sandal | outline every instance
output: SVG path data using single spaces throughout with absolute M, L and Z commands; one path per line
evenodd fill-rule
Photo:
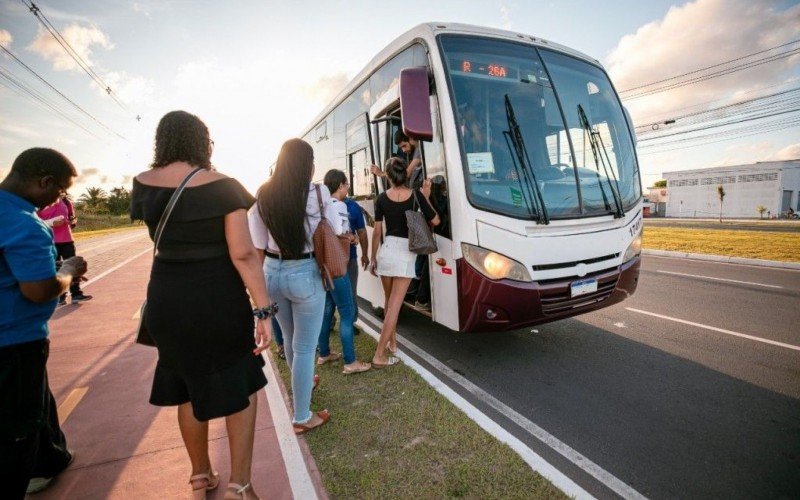
M 356 366 L 344 365 L 343 368 L 342 373 L 346 375 L 360 373 L 364 372 L 369 371 L 372 367 L 371 363 L 365 362 L 360 362 L 356 361 L 358 362 L 352 363 Z
M 332 352 L 327 356 L 320 356 L 317 360 L 317 365 L 320 366 L 325 364 L 329 362 L 333 362 L 339 360 L 343 356 L 339 353 Z
M 373 360 L 372 363 L 372 367 L 377 369 L 381 369 L 400 363 L 400 359 L 394 356 L 389 356 L 386 363 L 380 363 Z
M 206 492 L 213 490 L 218 487 L 220 481 L 219 474 L 211 469 L 209 469 L 209 472 L 194 475 L 190 477 L 189 482 L 192 486 L 193 498 L 199 498 L 206 499 Z M 195 483 L 198 482 L 206 482 L 198 487 Z
M 252 490 L 252 486 L 250 482 L 249 482 L 243 486 L 237 483 L 229 482 L 227 488 L 227 490 L 225 494 L 224 498 L 228 500 L 240 499 L 245 500 L 252 498 L 253 499 L 257 499 L 256 495 L 248 494 L 247 490 Z
M 314 413 L 323 421 L 315 425 L 311 426 L 305 424 L 301 424 L 293 423 L 293 428 L 295 435 L 303 434 L 323 425 L 327 423 L 330 418 L 330 414 L 327 409 L 325 409 Z
M 279 358 L 285 360 L 286 358 L 285 349 L 283 345 L 278 345 L 276 349 L 276 353 Z

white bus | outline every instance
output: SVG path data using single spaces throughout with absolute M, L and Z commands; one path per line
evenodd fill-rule
M 392 138 L 398 127 L 421 144 L 425 177 L 434 179 L 433 202 L 443 221 L 435 230 L 439 250 L 428 259 L 432 301 L 431 320 L 459 332 L 508 330 L 562 319 L 617 303 L 635 292 L 639 274 L 642 227 L 642 192 L 632 124 L 600 62 L 569 48 L 528 35 L 480 27 L 447 23 L 428 23 L 412 28 L 381 51 L 312 123 L 302 136 L 315 150 L 316 182 L 331 168 L 343 169 L 350 179 L 351 195 L 362 206 L 368 225 L 373 225 L 374 201 L 384 187 L 368 170 L 372 163 L 379 165 L 397 152 Z M 366 272 L 359 273 L 358 294 L 376 307 L 384 306 L 383 290 L 378 279 Z

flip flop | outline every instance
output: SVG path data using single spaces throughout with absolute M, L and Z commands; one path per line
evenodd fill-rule
M 349 367 L 345 365 L 343 368 L 342 373 L 346 375 L 352 374 L 361 373 L 368 371 L 372 368 L 372 364 L 365 362 L 361 362 L 355 367 Z
M 386 368 L 387 366 L 391 366 L 400 363 L 400 359 L 394 356 L 389 356 L 389 357 L 386 363 L 381 363 L 375 362 L 373 359 L 372 366 L 373 368 L 380 369 Z
M 298 435 L 306 433 L 327 423 L 330 418 L 330 414 L 327 409 L 325 409 L 314 413 L 323 421 L 318 424 L 313 426 L 309 426 L 304 424 L 299 424 L 293 423 L 293 429 L 295 434 Z

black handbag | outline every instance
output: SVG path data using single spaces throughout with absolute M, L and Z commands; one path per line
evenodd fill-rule
M 204 169 L 201 167 L 197 167 L 188 174 L 183 180 L 172 195 L 160 219 L 154 234 L 154 251 L 153 253 L 154 259 L 157 254 L 159 244 L 165 225 L 186 185 L 195 174 Z M 143 345 L 155 347 L 156 343 L 150 334 L 146 326 L 145 319 L 147 300 L 145 300 L 140 308 L 139 323 L 135 342 Z
M 417 198 L 417 191 L 411 191 L 414 198 L 413 209 L 405 212 L 408 229 L 408 239 L 409 251 L 416 254 L 427 255 L 434 253 L 438 250 L 434 235 L 428 222 L 423 213 L 417 210 L 419 204 Z

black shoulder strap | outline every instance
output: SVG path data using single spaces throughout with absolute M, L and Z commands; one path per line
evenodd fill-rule
M 159 244 L 165 226 L 181 194 L 188 183 L 199 171 L 204 169 L 201 167 L 195 167 L 183 180 L 172 195 L 160 219 L 154 235 L 154 257 L 157 253 Z

